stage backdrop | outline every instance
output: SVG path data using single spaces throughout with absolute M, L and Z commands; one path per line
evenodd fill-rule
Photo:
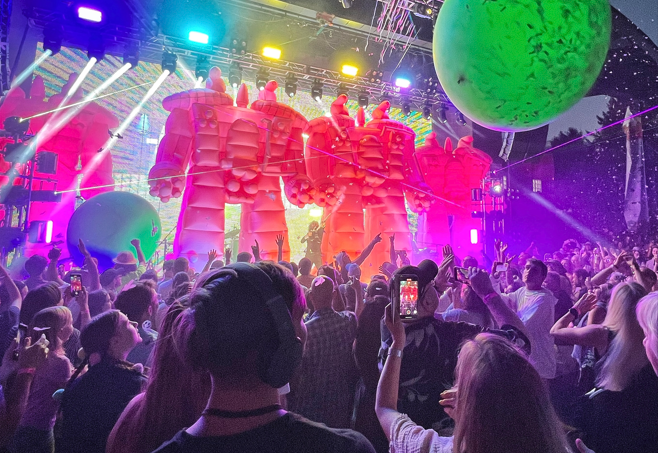
M 180 208 L 181 197 L 164 203 L 150 196 L 147 181 L 148 170 L 152 166 L 168 113 L 162 108 L 162 100 L 169 95 L 193 88 L 195 83 L 193 73 L 194 67 L 182 68 L 180 62 L 176 73 L 168 77 L 157 92 L 144 106 L 139 114 L 125 132 L 122 140 L 118 140 L 111 152 L 113 157 L 114 167 L 115 190 L 135 193 L 149 200 L 157 210 L 162 221 L 162 239 L 168 236 L 171 245 Z M 47 97 L 60 91 L 71 72 L 79 73 L 88 61 L 84 51 L 63 47 L 60 53 L 47 59 L 34 73 L 44 78 Z M 299 239 L 306 233 L 309 222 L 322 216 L 321 211 L 313 206 L 301 209 L 291 205 L 284 198 L 291 248 L 291 259 L 297 261 L 304 256 L 304 248 Z M 277 92 L 278 101 L 288 104 L 301 113 L 309 120 L 329 113 L 329 109 L 336 96 L 331 93 L 323 97 L 320 103 L 311 98 L 310 93 L 299 91 L 297 96 L 290 98 L 284 93 L 282 83 Z M 113 112 L 120 121 L 126 118 L 150 88 L 148 84 L 138 88 L 98 100 L 99 104 Z M 161 73 L 160 65 L 141 62 L 138 67 L 127 72 L 102 94 L 108 94 L 147 82 L 154 82 Z M 94 66 L 82 85 L 85 92 L 90 92 L 123 65 L 122 59 L 107 55 L 104 60 Z M 391 118 L 399 121 L 412 128 L 417 133 L 416 144 L 420 145 L 432 129 L 431 121 L 423 118 L 420 112 L 414 111 L 405 117 L 399 109 L 395 108 L 390 111 Z M 231 232 L 239 227 L 240 206 L 228 205 L 226 211 L 227 241 Z M 255 80 L 244 80 L 249 89 L 251 102 L 257 99 L 258 91 L 255 86 Z M 355 98 L 348 101 L 348 108 L 354 117 L 359 106 Z M 371 98 L 372 103 L 367 109 L 366 114 L 368 119 L 377 102 Z M 415 232 L 415 216 L 410 214 L 411 229 Z M 162 259 L 163 248 L 159 246 L 159 260 Z M 40 46 L 35 59 L 41 55 Z M 229 87 L 228 92 L 234 96 Z

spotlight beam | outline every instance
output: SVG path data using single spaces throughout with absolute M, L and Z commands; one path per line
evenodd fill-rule
M 31 64 L 17 76 L 11 84 L 10 89 L 14 88 L 21 85 L 33 72 L 37 68 L 50 56 L 52 55 L 52 50 L 46 50 L 38 59 Z
M 134 108 L 114 132 L 114 136 L 106 142 L 101 151 L 94 156 L 87 166 L 82 169 L 82 176 L 80 180 L 80 187 L 85 182 L 89 175 L 93 173 L 100 163 L 101 161 L 112 148 L 118 139 L 118 135 L 122 135 L 139 113 L 142 108 L 155 93 L 170 74 L 170 70 L 165 70 L 159 77 L 137 105 Z
M 72 97 L 79 88 L 84 80 L 98 60 L 94 57 L 91 57 L 84 69 L 76 79 L 74 83 L 67 94 L 65 101 Z

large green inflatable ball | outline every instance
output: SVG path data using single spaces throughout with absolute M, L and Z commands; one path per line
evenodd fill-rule
M 127 192 L 107 192 L 93 197 L 85 202 L 74 212 L 69 222 L 67 233 L 67 247 L 74 262 L 81 267 L 84 258 L 78 249 L 78 240 L 82 239 L 92 256 L 99 260 L 99 269 L 105 270 L 113 266 L 113 260 L 121 251 L 131 251 L 135 255 L 135 250 L 130 241 L 136 238 L 140 240 L 142 250 L 147 260 L 154 254 L 161 234 L 161 221 L 155 208 L 145 199 L 137 195 Z
M 477 123 L 495 130 L 513 132 L 533 129 L 548 123 L 577 103 L 590 89 L 599 75 L 607 54 L 611 32 L 611 11 L 608 0 L 446 0 L 439 13 L 434 31 L 433 44 L 434 63 L 441 84 L 452 103 L 463 113 Z

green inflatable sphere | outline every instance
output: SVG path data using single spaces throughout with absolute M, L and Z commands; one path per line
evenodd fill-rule
M 138 195 L 127 192 L 107 192 L 93 197 L 79 206 L 70 218 L 67 233 L 67 245 L 69 252 L 75 263 L 81 266 L 84 258 L 77 248 L 79 239 L 83 240 L 89 252 L 99 260 L 99 269 L 104 270 L 114 266 L 113 260 L 121 251 L 131 251 L 135 255 L 135 250 L 131 243 L 132 239 L 139 239 L 142 250 L 147 260 L 154 254 L 161 235 L 161 221 L 155 208 L 146 200 Z
M 611 32 L 611 10 L 607 0 L 446 0 L 438 15 L 433 38 L 433 57 L 440 83 L 453 104 L 463 113 L 477 123 L 495 130 L 513 132 L 533 129 L 548 123 L 577 103 L 590 89 L 599 75 L 607 54 Z

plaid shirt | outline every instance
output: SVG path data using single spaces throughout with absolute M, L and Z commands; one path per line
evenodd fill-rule
M 357 322 L 355 314 L 347 311 L 337 312 L 330 308 L 324 308 L 315 312 L 306 323 L 308 335 L 301 366 L 291 386 L 291 392 L 288 397 L 289 409 L 313 421 L 324 423 L 331 428 L 350 428 L 352 409 L 356 380 L 356 371 L 352 348 L 356 336 Z

